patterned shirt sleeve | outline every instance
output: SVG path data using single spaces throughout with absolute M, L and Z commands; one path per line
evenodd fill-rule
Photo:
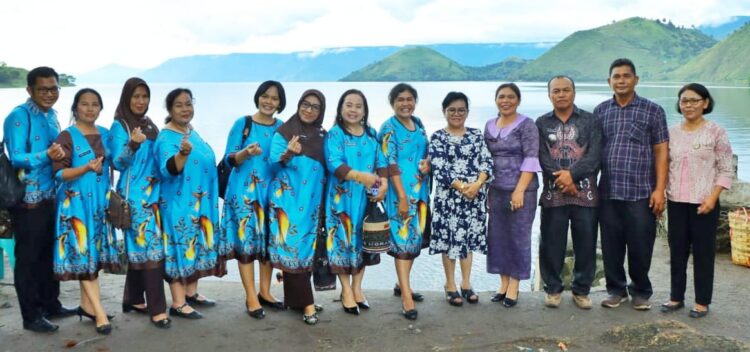
M 539 153 L 539 134 L 536 126 L 530 118 L 518 127 L 521 128 L 521 137 L 522 139 L 521 144 L 523 151 L 524 159 L 520 167 L 521 172 L 540 172 L 541 168 L 538 157 Z
M 651 116 L 654 116 L 653 125 L 651 129 L 651 140 L 653 145 L 669 142 L 669 135 L 668 128 L 665 111 L 661 106 L 656 105 L 656 112 Z
M 48 157 L 46 149 L 38 152 L 29 152 L 28 147 L 30 144 L 28 140 L 30 135 L 29 130 L 31 127 L 29 124 L 30 116 L 28 112 L 22 108 L 15 108 L 6 119 L 4 126 L 4 136 L 8 154 L 13 167 L 19 169 L 34 169 L 51 163 L 51 159 Z
M 715 146 L 716 160 L 716 165 L 717 171 L 716 176 L 715 185 L 720 186 L 726 189 L 730 189 L 734 178 L 733 162 L 732 149 L 728 139 L 728 137 L 724 129 L 719 129 Z
M 381 149 L 387 161 L 387 164 L 389 176 L 396 176 L 401 174 L 401 171 L 398 165 L 398 138 L 391 123 L 387 122 L 383 126 L 378 136 Z

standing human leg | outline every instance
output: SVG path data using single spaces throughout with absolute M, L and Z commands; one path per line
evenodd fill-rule
M 131 306 L 140 309 L 146 308 L 145 300 L 144 296 L 145 292 L 143 274 L 143 270 L 135 270 L 129 266 L 128 268 L 125 280 L 122 305 L 123 307 L 123 312 L 129 311 Z
M 547 294 L 552 295 L 558 295 L 564 290 L 561 274 L 564 262 L 567 244 L 567 240 L 569 217 L 568 215 L 570 206 L 561 206 L 559 207 L 542 207 L 541 212 L 540 231 L 539 264 L 541 277 L 544 283 L 544 289 Z
M 588 295 L 596 273 L 596 253 L 597 231 L 597 208 L 589 207 L 571 206 L 571 230 L 575 263 L 573 268 L 572 291 L 574 295 L 583 296 Z
M 470 303 L 477 303 L 479 299 L 478 295 L 474 293 L 472 284 L 471 283 L 471 274 L 473 258 L 473 252 L 468 252 L 465 258 L 460 258 L 460 264 L 462 279 L 461 284 L 462 294 L 466 299 Z
M 246 263 L 242 263 L 238 261 L 238 267 L 242 284 L 246 294 L 246 300 L 245 305 L 246 309 L 250 311 L 254 311 L 261 308 L 261 306 L 257 296 L 257 293 L 255 288 L 254 269 L 254 262 Z
M 627 278 L 624 268 L 624 264 L 626 249 L 625 235 L 623 229 L 625 225 L 623 220 L 620 214 L 623 210 L 622 202 L 615 200 L 602 200 L 600 209 L 601 213 L 600 222 L 603 262 L 605 273 L 606 285 L 607 291 L 610 296 L 623 297 L 627 297 Z
M 147 308 L 153 322 L 154 321 L 159 321 L 167 318 L 166 311 L 166 300 L 163 281 L 164 277 L 164 272 L 163 263 L 161 263 L 159 267 L 155 268 L 142 270 L 141 278 L 143 282 L 147 304 Z
M 397 258 L 394 260 L 395 264 L 396 270 L 399 286 L 402 292 L 401 296 L 403 309 L 406 311 L 410 311 L 415 309 L 415 304 L 412 295 L 410 294 L 411 290 L 409 277 L 413 259 L 399 259 Z
M 694 270 L 695 304 L 694 310 L 703 311 L 707 310 L 712 301 L 716 239 L 716 231 L 718 223 L 720 205 L 717 201 L 716 207 L 709 213 L 704 215 L 699 215 L 694 212 L 690 215 L 694 220 L 691 224 L 690 228 L 693 246 L 693 266 Z
M 93 314 L 96 318 L 96 327 L 99 328 L 109 324 L 109 320 L 105 310 L 101 302 L 100 287 L 98 278 L 91 280 L 81 280 L 80 282 L 83 289 L 83 293 L 87 296 L 89 303 L 93 309 Z
M 686 273 L 690 251 L 690 241 L 688 228 L 689 218 L 689 205 L 685 203 L 681 203 L 669 201 L 667 206 L 668 218 L 668 240 L 670 252 L 670 276 L 671 280 L 670 299 L 670 304 L 674 305 L 684 301 L 685 297 L 686 283 Z
M 626 238 L 627 248 L 628 270 L 631 282 L 628 286 L 628 292 L 633 297 L 639 297 L 647 301 L 653 293 L 652 285 L 649 278 L 649 273 L 651 264 L 656 231 L 656 219 L 649 205 L 649 199 L 644 199 L 633 202 L 623 202 L 626 204 L 623 213 L 625 217 L 626 230 L 625 234 Z
M 260 276 L 260 296 L 267 301 L 272 302 L 277 302 L 277 299 L 271 294 L 270 290 L 271 282 L 272 278 L 273 268 L 270 261 L 261 261 L 260 264 L 259 274 Z

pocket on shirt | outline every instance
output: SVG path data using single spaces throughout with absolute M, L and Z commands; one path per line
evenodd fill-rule
M 632 123 L 629 133 L 630 133 L 630 139 L 634 141 L 638 142 L 644 145 L 648 145 L 648 124 L 636 121 Z

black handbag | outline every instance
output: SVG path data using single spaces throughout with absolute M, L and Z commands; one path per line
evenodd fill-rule
M 229 177 L 233 168 L 234 167 L 225 162 L 226 154 L 217 164 L 218 181 L 219 197 L 224 199 L 228 182 Z M 242 141 L 240 146 L 243 146 L 250 133 L 252 126 L 252 117 L 248 114 L 245 118 L 245 122 L 242 135 Z
M 23 198 L 25 194 L 25 185 L 19 179 L 16 172 L 7 156 L 4 152 L 4 142 L 0 144 L 0 208 L 4 209 L 8 209 L 19 203 Z
M 319 213 L 314 257 L 313 262 L 313 283 L 316 291 L 320 291 L 335 290 L 337 275 L 332 272 L 330 268 L 327 252 L 327 248 L 326 244 L 327 236 L 325 226 L 325 192 L 323 192 L 323 197 Z
M 126 176 L 126 192 L 125 197 L 122 196 L 116 191 L 114 183 L 114 174 L 113 167 L 110 167 L 110 185 L 108 206 L 106 212 L 106 217 L 109 223 L 114 227 L 121 230 L 128 229 L 132 226 L 131 210 L 127 198 L 129 194 L 130 174 L 130 169 L 129 167 Z M 121 119 L 121 121 L 125 126 L 129 137 L 130 133 L 129 127 L 125 121 Z

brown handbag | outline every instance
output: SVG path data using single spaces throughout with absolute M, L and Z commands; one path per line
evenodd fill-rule
M 130 166 L 128 169 L 126 176 L 126 184 L 125 197 L 122 196 L 116 191 L 114 183 L 114 174 L 113 167 L 110 165 L 110 184 L 111 188 L 109 191 L 109 203 L 106 215 L 108 222 L 114 227 L 121 230 L 128 229 L 131 227 L 131 210 L 127 198 L 129 194 L 130 174 Z M 125 126 L 129 137 L 130 135 L 130 131 L 127 124 L 124 120 L 120 120 Z

